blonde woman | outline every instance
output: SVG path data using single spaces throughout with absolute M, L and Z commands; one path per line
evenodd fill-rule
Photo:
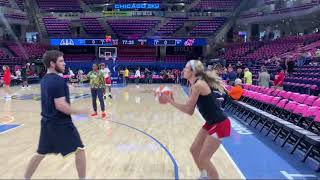
M 210 160 L 212 156 L 217 150 L 221 143 L 221 139 L 230 136 L 231 126 L 230 121 L 218 105 L 217 97 L 225 93 L 224 87 L 217 74 L 213 71 L 209 71 L 205 72 L 203 64 L 199 61 L 195 60 L 191 60 L 186 65 L 184 69 L 184 77 L 189 81 L 191 86 L 188 101 L 184 104 L 176 103 L 172 95 L 171 97 L 164 95 L 160 97 L 181 111 L 190 115 L 194 113 L 196 105 L 206 122 L 200 130 L 193 143 L 190 150 L 195 162 L 200 171 L 200 179 L 219 179 L 218 173 L 215 167 Z

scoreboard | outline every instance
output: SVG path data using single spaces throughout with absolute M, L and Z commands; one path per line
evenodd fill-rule
M 207 45 L 207 43 L 205 39 L 195 38 L 188 38 L 190 39 L 184 38 L 186 39 L 148 39 L 148 45 L 153 46 L 203 46 Z
M 117 42 L 113 40 L 110 41 L 112 42 L 106 42 L 106 40 L 104 39 L 50 39 L 50 44 L 53 46 L 100 46 L 98 45 L 105 46 L 112 46 L 117 44 Z
M 107 42 L 106 39 L 50 39 L 50 45 L 55 46 L 115 46 L 122 45 L 143 46 L 203 46 L 207 45 L 207 41 L 204 39 L 199 38 L 171 39 L 166 39 L 115 39 L 111 39 L 111 40 Z

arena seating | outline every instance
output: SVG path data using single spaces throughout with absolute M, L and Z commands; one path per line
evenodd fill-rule
M 165 58 L 165 62 L 172 63 L 185 63 L 187 61 L 187 57 L 182 55 L 167 55 Z
M 10 14 L 4 14 L 4 17 L 9 20 L 23 20 L 23 21 L 27 20 L 27 16 L 23 14 L 19 14 L 14 13 Z
M 254 11 L 253 12 L 251 11 L 247 12 L 243 12 L 240 16 L 240 17 L 246 19 L 244 18 L 249 18 L 261 16 L 264 14 L 262 13 L 261 13 Z
M 111 27 L 116 34 L 121 38 L 135 39 L 139 38 L 144 35 L 153 28 L 159 23 L 162 21 L 158 20 L 151 20 L 131 19 L 118 19 L 116 20 L 108 20 L 107 22 Z
M 0 6 L 9 7 L 11 7 L 11 5 L 9 1 L 10 0 L 0 0 Z
M 119 46 L 118 51 L 118 55 L 126 57 L 138 57 L 151 56 L 155 56 L 156 54 L 156 49 L 152 47 L 146 47 L 148 46 L 143 47 L 133 46 L 134 47 L 123 46 Z
M 162 26 L 155 34 L 158 35 L 170 35 L 174 33 L 179 29 L 182 27 L 183 27 L 184 23 L 188 18 L 173 18 L 169 20 L 169 22 Z
M 16 55 L 16 57 L 24 59 L 35 58 L 42 57 L 44 53 L 48 48 L 48 46 L 47 45 L 39 44 L 21 44 L 19 45 L 15 43 L 6 43 L 7 47 Z
M 84 0 L 84 2 L 88 5 L 101 4 L 105 4 L 109 2 L 109 0 Z
M 161 0 L 150 0 L 152 1 L 144 0 L 115 0 L 116 3 L 161 3 Z
M 225 47 L 225 52 L 221 57 L 225 58 L 227 60 L 233 60 L 237 61 L 238 59 L 238 57 L 240 57 L 244 56 L 250 52 L 250 50 L 254 50 L 263 43 L 259 42 L 257 42 L 253 41 L 255 42 L 243 43 L 236 43 L 230 44 Z
M 5 50 L 3 49 L 5 48 L 0 48 L 0 59 L 5 59 L 7 56 L 7 54 Z
M 21 10 L 24 10 L 25 9 L 25 5 L 24 0 L 15 0 L 18 6 Z
M 301 161 L 305 162 L 309 156 L 319 162 L 320 162 L 320 114 L 320 99 L 314 96 L 302 95 L 301 94 L 277 90 L 255 86 L 245 86 L 243 97 L 241 102 L 229 100 L 225 107 L 228 111 L 237 116 L 242 120 L 258 129 L 259 127 L 259 131 L 267 136 L 273 133 L 273 141 L 276 141 L 282 139 L 281 144 L 281 148 L 288 144 L 293 144 L 290 148 L 290 154 L 294 153 L 298 148 L 305 154 Z
M 54 17 L 44 17 L 43 20 L 44 23 L 46 28 L 49 35 L 53 35 L 58 34 L 60 35 L 65 34 L 71 34 L 70 27 L 70 21 L 66 20 L 61 20 Z
M 240 2 L 240 0 L 201 0 L 196 6 L 192 8 L 192 11 L 212 11 L 210 10 L 217 11 L 229 11 L 233 10 L 236 6 L 238 6 Z
M 278 40 L 277 40 L 265 43 L 265 44 L 252 53 L 251 53 L 246 56 L 245 55 L 245 59 L 259 60 L 266 59 L 268 59 L 274 56 L 277 56 L 282 54 L 293 50 L 297 48 L 298 46 L 303 44 L 303 41 L 298 39 L 299 40 L 293 39 L 280 39 Z
M 164 2 L 162 3 L 180 3 L 189 4 L 193 3 L 194 0 L 167 0 Z
M 156 62 L 156 49 L 152 47 L 142 46 L 143 47 L 135 46 L 120 46 L 119 45 L 117 55 L 118 53 L 117 61 L 120 62 L 129 62 L 133 63 L 146 62 Z
M 190 35 L 194 36 L 198 35 L 201 36 L 205 36 L 212 35 L 214 33 L 225 23 L 226 19 L 225 17 L 215 17 L 214 19 L 210 20 L 198 20 L 196 21 L 200 23 L 198 25 L 194 27 L 190 33 Z
M 318 47 L 320 47 L 320 34 L 314 34 L 310 35 L 302 36 L 305 37 L 304 41 L 307 41 L 311 44 L 308 44 L 300 48 L 297 48 L 296 50 L 280 55 L 280 57 L 284 57 L 291 56 L 295 59 L 299 59 L 298 58 L 301 50 L 302 51 L 310 52 L 312 56 L 314 56 Z
M 106 32 L 105 29 L 103 27 L 96 18 L 92 17 L 81 17 L 80 19 L 82 23 L 84 30 L 89 34 L 104 34 L 105 36 Z
M 65 61 L 69 62 L 72 61 L 72 62 L 79 61 L 83 61 L 87 62 L 94 61 L 96 58 L 94 54 L 71 54 L 73 55 L 69 54 L 65 54 L 64 57 Z
M 308 9 L 312 8 L 317 5 L 319 5 L 319 2 L 310 2 L 312 3 L 308 3 L 292 7 L 285 8 L 281 8 L 277 9 L 270 13 L 271 14 L 281 14 L 290 12 L 294 12 Z
M 80 2 L 77 0 L 67 0 L 69 1 L 61 0 L 37 0 L 39 8 L 45 11 L 52 12 L 82 12 L 81 5 L 80 7 Z
M 320 1 L 318 0 L 312 0 L 311 2 L 305 1 L 308 3 L 306 3 L 295 5 L 291 7 L 283 7 L 277 8 L 270 12 L 260 12 L 255 9 L 243 12 L 241 16 L 239 17 L 244 18 L 249 18 L 261 16 L 268 15 L 284 14 L 287 13 L 301 11 L 307 10 L 314 7 L 319 5 L 320 3 Z M 265 3 L 267 6 L 274 3 L 276 1 L 272 1 L 272 0 L 270 1 L 265 1 Z
M 154 56 L 137 57 L 130 57 L 124 56 L 121 56 L 117 57 L 117 62 L 123 62 L 138 63 L 144 62 L 145 63 L 149 63 L 156 62 L 156 57 Z

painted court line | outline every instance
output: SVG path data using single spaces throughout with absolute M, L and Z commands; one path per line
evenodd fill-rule
M 0 125 L 5 125 L 10 123 L 14 121 L 14 117 L 13 116 L 9 116 L 9 115 L 7 116 L 11 119 L 9 121 L 1 122 L 0 121 Z M 6 112 L 7 114 L 7 111 Z M 5 115 L 5 117 L 6 117 L 6 116 Z
M 18 125 L 14 127 L 9 129 L 2 132 L 0 132 L 0 134 L 3 134 L 14 130 L 18 128 L 23 126 L 25 124 L 22 124 Z M 1 124 L 0 126 L 1 128 Z
M 173 164 L 174 170 L 174 174 L 175 180 L 178 180 L 179 178 L 179 170 L 178 165 L 175 159 L 171 153 L 167 148 L 167 147 L 162 144 L 161 142 L 151 135 L 147 133 L 146 132 L 129 125 L 122 123 L 111 120 L 106 120 L 123 126 L 125 126 L 132 129 L 142 133 L 143 134 L 147 136 L 154 141 L 159 145 L 162 147 L 162 148 L 167 154 L 170 158 Z
M 235 169 L 239 174 L 242 179 L 246 179 L 246 178 L 237 165 L 230 155 L 224 147 L 222 143 L 221 144 L 220 146 L 222 150 L 226 155 L 227 157 L 228 158 Z M 197 114 L 197 115 L 201 121 L 202 120 L 204 123 L 205 121 L 205 120 L 200 113 L 196 107 L 195 111 Z M 186 87 L 180 86 L 182 87 L 182 91 L 185 93 L 183 93 L 186 98 L 188 98 L 187 93 L 186 91 L 187 89 Z M 186 88 L 186 90 L 185 89 L 183 88 Z

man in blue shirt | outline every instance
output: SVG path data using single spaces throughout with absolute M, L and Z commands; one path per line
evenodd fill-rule
M 80 179 L 85 178 L 86 174 L 86 161 L 84 149 L 79 133 L 73 123 L 70 114 L 88 114 L 87 110 L 76 110 L 70 107 L 69 89 L 64 79 L 57 74 L 65 72 L 65 64 L 63 54 L 58 51 L 52 50 L 45 53 L 43 57 L 43 63 L 47 69 L 47 73 L 41 81 L 41 105 L 42 109 L 41 114 L 42 117 L 41 122 L 41 127 L 39 143 L 37 152 L 30 161 L 25 174 L 25 179 L 30 179 L 33 174 L 40 163 L 45 156 L 50 153 L 59 153 L 65 156 L 75 151 L 76 168 Z
M 229 67 L 228 70 L 228 75 L 229 85 L 234 85 L 235 81 L 237 78 L 237 74 L 233 69 L 233 67 Z

